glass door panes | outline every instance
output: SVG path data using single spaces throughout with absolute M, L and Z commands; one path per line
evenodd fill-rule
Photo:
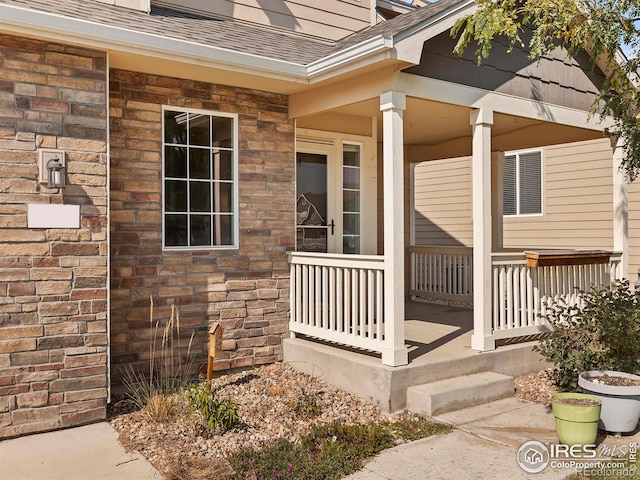
M 296 251 L 321 252 L 327 253 L 327 238 L 328 234 L 327 219 L 328 208 L 327 203 L 327 162 L 328 158 L 326 154 L 308 153 L 299 152 L 297 156 L 296 185 L 297 190 L 296 237 Z
M 360 199 L 361 193 L 361 186 L 360 182 L 361 176 L 361 149 L 360 145 L 350 144 L 343 144 L 343 253 L 348 254 L 360 254 L 360 229 L 361 203 Z

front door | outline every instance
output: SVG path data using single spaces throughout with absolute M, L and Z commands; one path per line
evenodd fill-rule
M 296 224 L 296 251 L 332 253 L 337 253 L 335 201 L 333 180 L 334 176 L 333 167 L 333 145 L 329 144 L 309 142 L 298 142 L 298 150 L 296 156 L 296 187 L 297 201 Z

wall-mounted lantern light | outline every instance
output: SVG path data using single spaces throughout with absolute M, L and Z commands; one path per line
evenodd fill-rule
M 47 162 L 46 167 L 48 173 L 48 177 L 47 184 L 48 188 L 53 188 L 60 189 L 65 187 L 65 167 L 61 163 L 59 158 L 53 158 Z
M 43 149 L 38 149 L 39 182 L 50 189 L 56 189 L 60 190 L 66 186 L 66 151 L 57 149 Z

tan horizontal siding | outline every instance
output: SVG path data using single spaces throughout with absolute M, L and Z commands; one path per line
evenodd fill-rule
M 635 182 L 628 185 L 629 210 L 629 278 L 631 282 L 635 282 L 638 278 L 638 271 L 640 268 L 640 179 Z
M 607 139 L 551 146 L 543 149 L 543 216 L 504 217 L 504 246 L 515 248 L 596 248 L 611 249 L 613 245 L 613 217 L 611 148 Z M 470 158 L 457 158 L 422 163 L 416 167 L 415 182 L 416 187 L 415 200 L 415 231 L 417 244 L 472 244 L 471 181 Z M 640 211 L 637 220 L 638 255 L 637 262 L 640 266 Z M 640 206 L 640 185 L 635 193 Z
M 608 140 L 599 140 L 552 146 L 543 149 L 543 216 L 530 217 L 504 218 L 504 247 L 525 248 L 529 247 L 552 248 L 613 248 L 613 188 L 611 154 L 611 148 Z
M 415 232 L 416 244 L 421 245 L 435 244 L 452 246 L 457 245 L 471 246 L 472 242 L 471 199 L 471 171 L 469 158 L 438 160 L 421 163 L 415 167 Z
M 362 3 L 356 0 L 327 0 L 320 2 L 313 0 L 226 0 L 213 2 L 206 0 L 161 0 L 151 2 L 160 5 L 167 5 L 183 10 L 200 12 L 234 18 L 251 22 L 285 29 L 314 36 L 337 40 L 369 26 L 371 22 L 371 17 L 368 2 Z
M 612 248 L 613 225 L 612 172 L 611 149 L 607 139 L 554 146 L 543 148 L 543 215 L 533 217 L 504 217 L 504 247 L 587 248 Z

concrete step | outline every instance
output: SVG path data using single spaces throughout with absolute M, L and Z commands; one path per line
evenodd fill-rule
M 507 397 L 512 396 L 514 391 L 514 377 L 487 371 L 423 384 L 409 387 L 407 391 L 407 410 L 424 415 L 431 416 L 479 405 Z

